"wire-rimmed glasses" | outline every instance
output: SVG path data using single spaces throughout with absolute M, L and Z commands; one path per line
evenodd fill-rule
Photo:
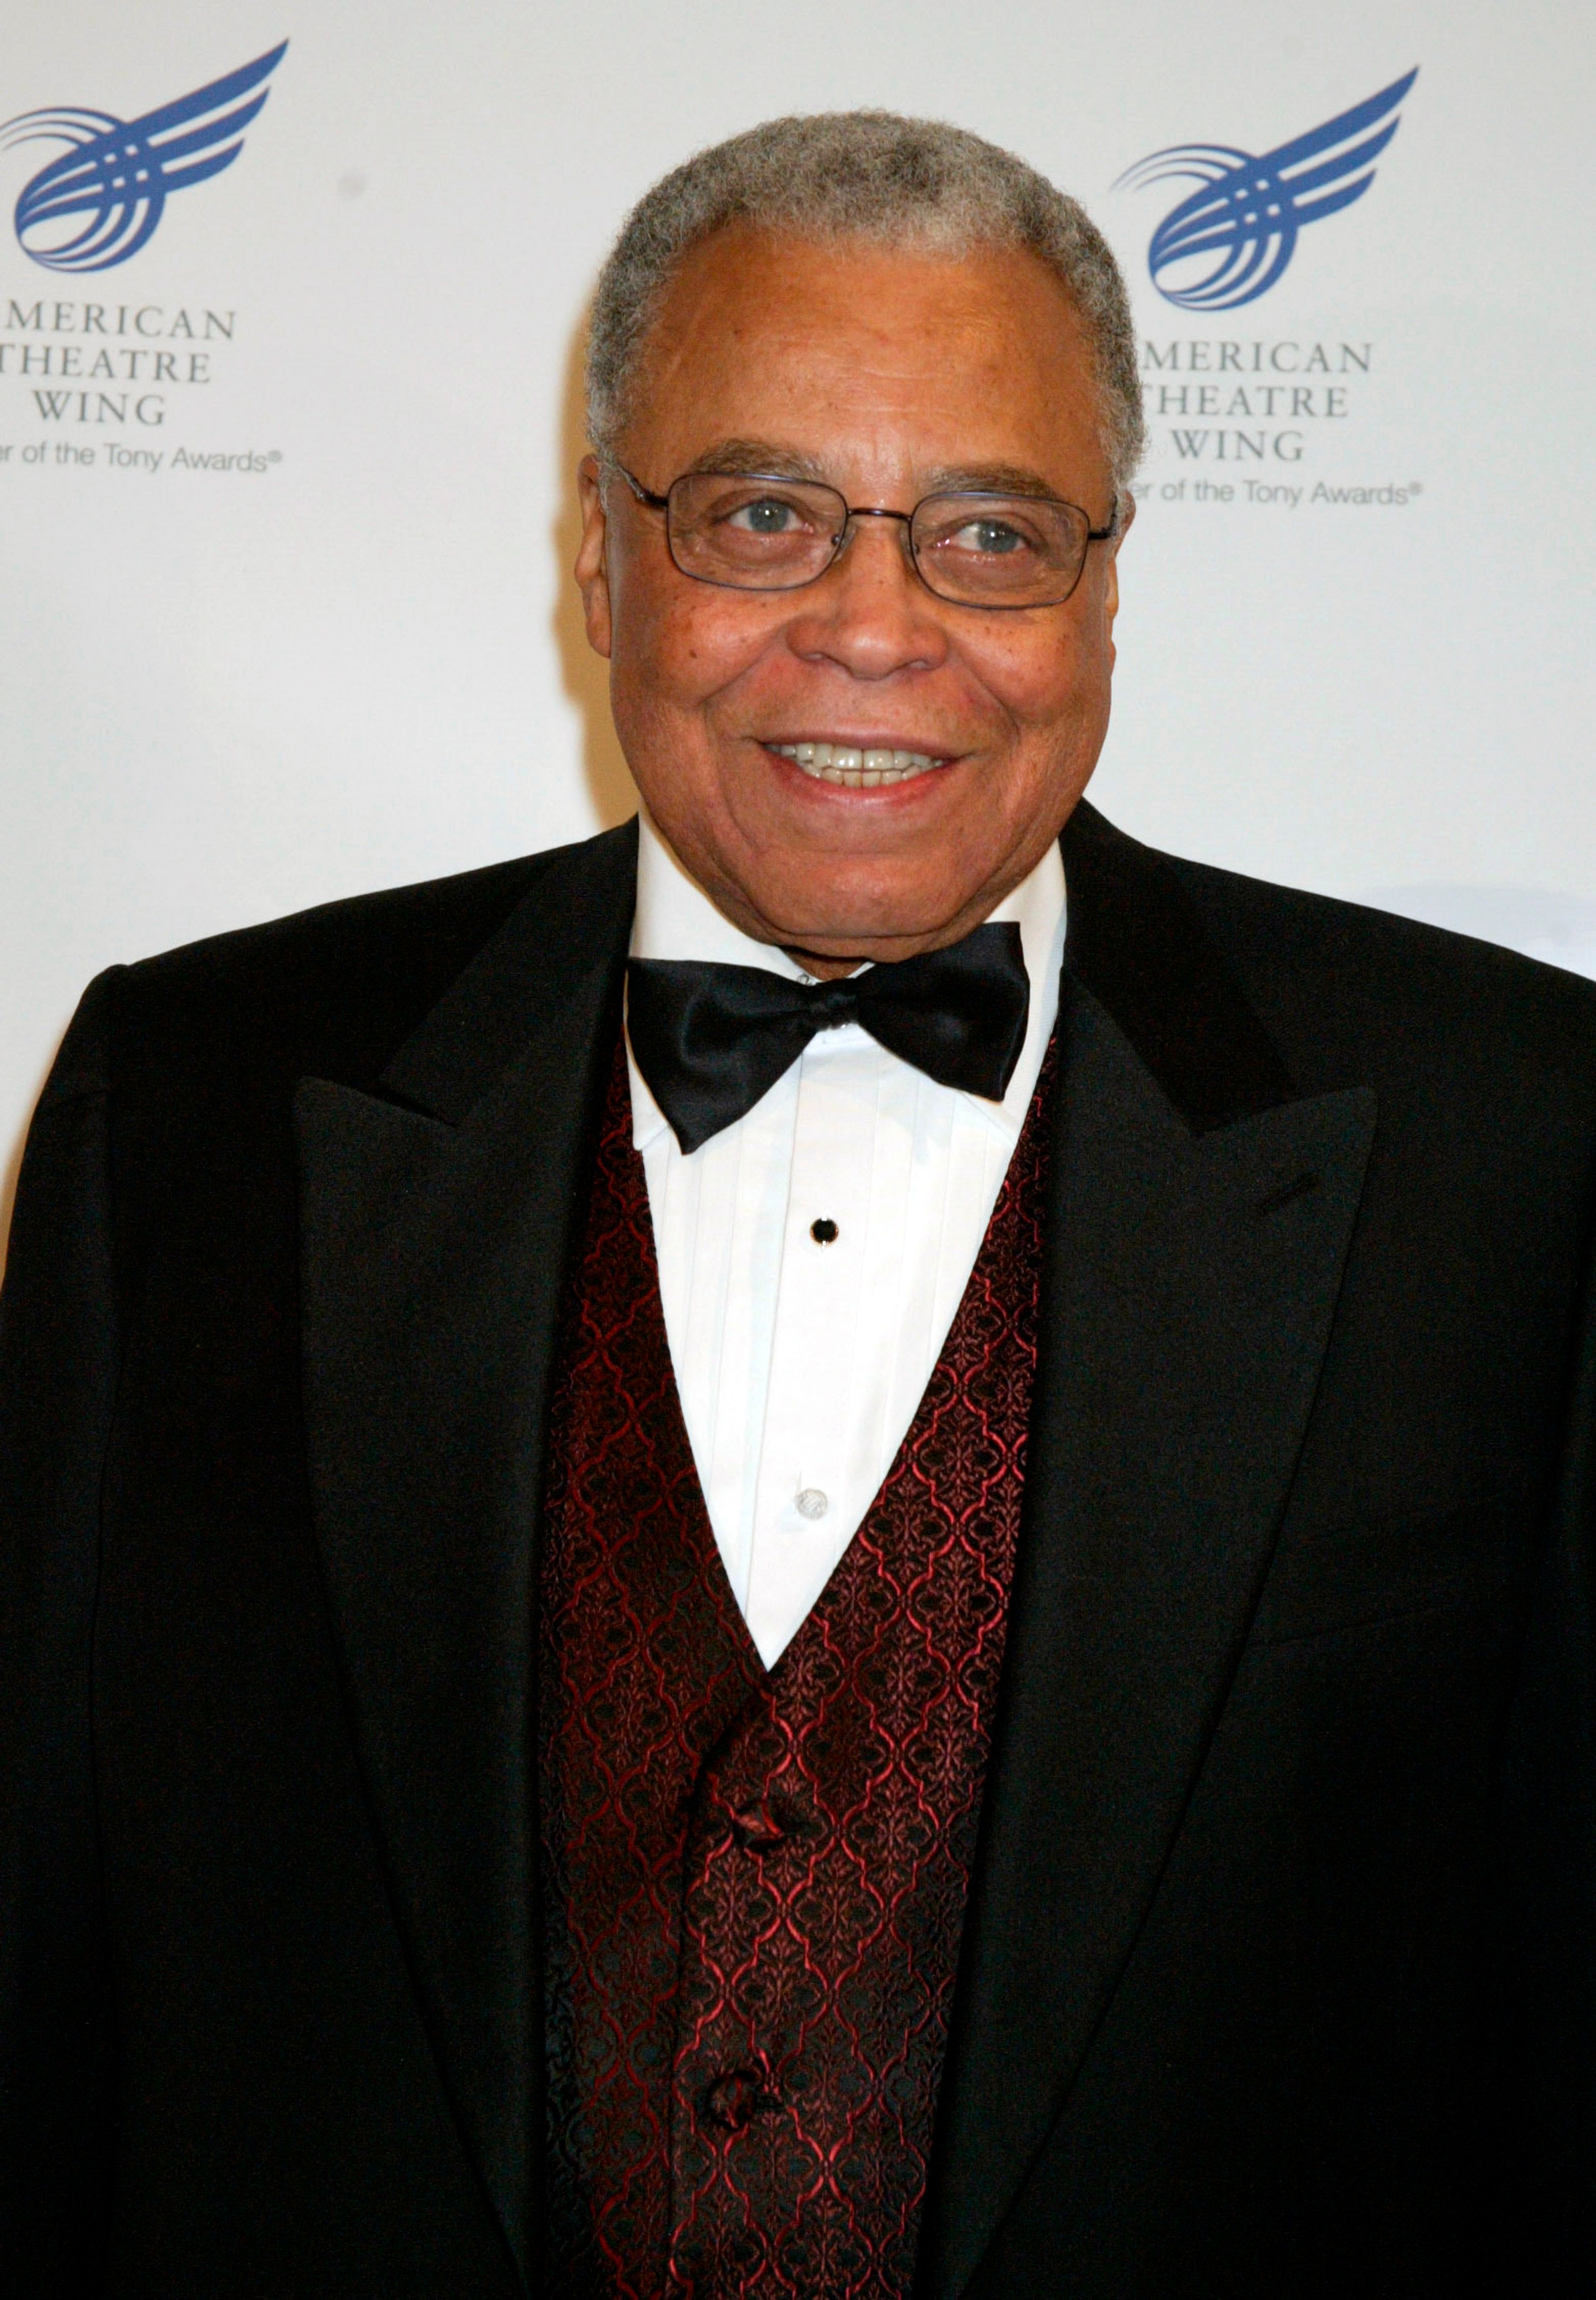
M 850 506 L 840 492 L 824 482 L 766 474 L 692 471 L 676 479 L 663 496 L 648 488 L 623 466 L 611 463 L 641 504 L 665 514 L 667 546 L 673 563 L 685 577 L 723 588 L 769 593 L 798 589 L 819 579 L 846 548 L 856 521 L 868 518 L 901 521 L 910 561 L 929 591 L 952 604 L 990 609 L 1025 609 L 1064 604 L 1077 587 L 1090 543 L 1115 538 L 1118 521 L 1096 529 L 1082 508 L 1052 497 L 980 490 L 946 490 L 928 495 L 908 512 Z

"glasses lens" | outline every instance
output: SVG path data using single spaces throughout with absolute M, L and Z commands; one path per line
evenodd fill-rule
M 1090 530 L 1087 515 L 1076 507 L 1056 502 L 971 493 L 927 497 L 917 509 L 911 531 L 912 546 L 923 578 L 932 590 L 953 602 L 980 605 L 1057 604 L 1071 594 L 1082 573 Z
M 749 589 L 784 589 L 806 585 L 824 571 L 833 556 L 847 520 L 846 501 L 833 489 L 815 483 L 696 472 L 676 480 L 668 498 L 668 539 L 673 557 L 682 572 L 701 580 Z

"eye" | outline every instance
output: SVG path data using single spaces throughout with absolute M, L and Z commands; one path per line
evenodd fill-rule
M 795 534 L 801 523 L 798 510 L 792 503 L 773 496 L 763 496 L 740 505 L 723 517 L 723 524 L 753 537 L 781 537 Z
M 968 521 L 941 539 L 944 545 L 957 550 L 988 556 L 1012 555 L 1033 548 L 1032 538 L 1008 521 L 990 518 L 978 518 Z

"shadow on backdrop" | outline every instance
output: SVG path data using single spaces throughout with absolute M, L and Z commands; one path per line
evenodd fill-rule
M 9 1148 L 4 1168 L 0 1172 L 0 1281 L 4 1279 L 11 1219 L 32 1108 L 43 1088 L 59 1047 L 59 1040 L 39 1077 L 38 1089 L 30 1101 L 29 1117 Z
M 589 794 L 606 828 L 615 826 L 637 812 L 637 795 L 614 729 L 609 703 L 607 664 L 590 649 L 585 633 L 581 597 L 572 575 L 581 532 L 575 471 L 588 446 L 583 400 L 583 366 L 587 330 L 579 328 L 567 354 L 558 428 L 560 467 L 553 539 L 558 567 L 558 583 L 551 621 L 564 689 L 580 712 L 583 723 L 582 763 Z

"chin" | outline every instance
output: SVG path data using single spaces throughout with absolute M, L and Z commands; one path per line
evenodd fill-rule
M 828 885 L 824 904 L 815 904 L 813 888 L 787 883 L 769 890 L 769 901 L 759 905 L 766 917 L 777 922 L 779 939 L 823 954 L 843 955 L 866 943 L 922 938 L 938 933 L 971 899 L 970 892 L 952 888 L 938 897 L 922 888 L 898 892 L 882 888 L 878 882 L 865 889 Z

